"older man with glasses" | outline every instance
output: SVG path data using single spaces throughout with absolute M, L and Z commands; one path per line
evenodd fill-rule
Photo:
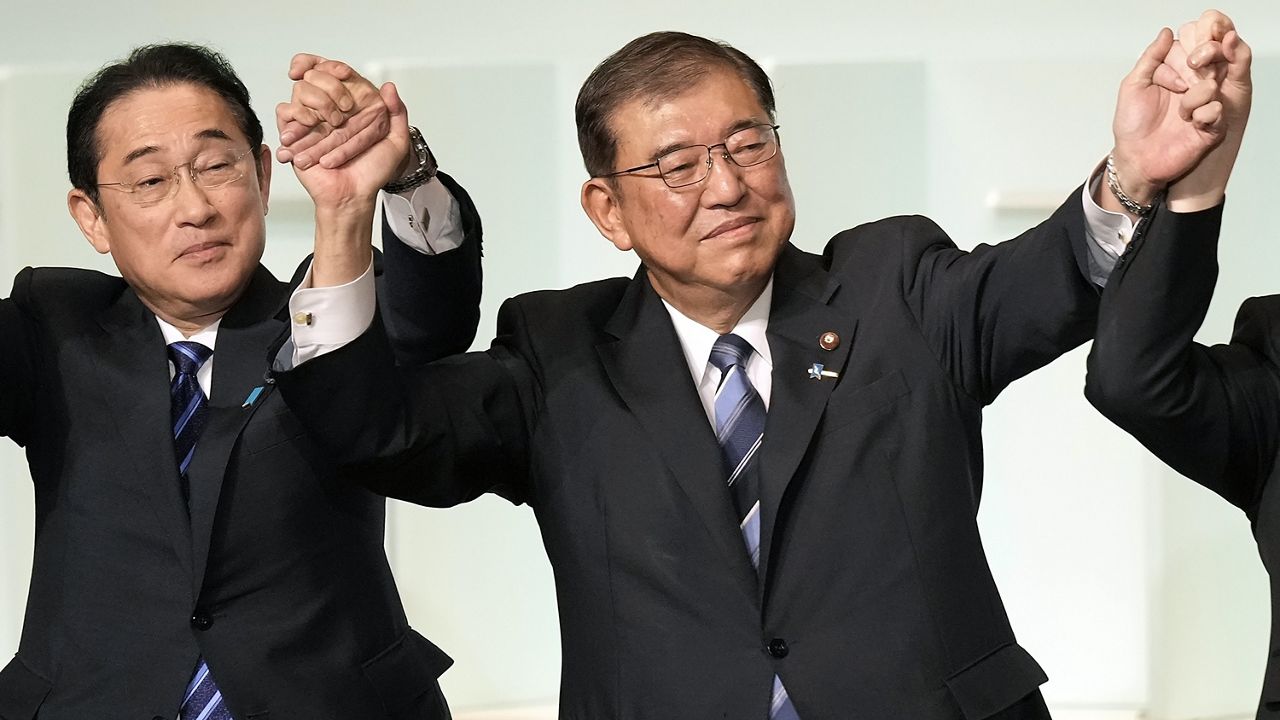
M 340 64 L 327 62 L 330 77 L 315 84 L 295 69 L 295 98 L 280 107 L 279 118 L 320 117 L 357 135 L 364 148 L 341 162 L 310 160 L 317 152 L 344 153 L 334 142 L 287 151 L 315 205 L 317 242 L 342 248 L 342 253 L 318 252 L 294 293 L 261 265 L 272 161 L 246 88 L 223 57 L 201 46 L 170 44 L 144 47 L 93 75 L 75 95 L 67 120 L 70 213 L 95 250 L 111 255 L 122 277 L 75 269 L 27 268 L 0 307 L 0 432 L 26 449 L 35 490 L 36 538 L 27 612 L 17 656 L 0 672 L 0 716 L 6 720 L 105 718 L 205 720 L 293 718 L 444 720 L 450 715 L 436 681 L 451 659 L 408 626 L 383 549 L 384 498 L 342 481 L 325 448 L 304 431 L 265 376 L 279 343 L 293 335 L 281 354 L 287 363 L 324 353 L 342 326 L 327 309 L 351 293 L 363 298 L 364 328 L 373 314 L 372 221 L 381 186 L 436 210 L 406 233 L 416 249 L 452 250 L 433 255 L 406 249 L 402 269 L 450 291 L 434 299 L 439 313 L 419 321 L 412 344 L 396 344 L 410 358 L 432 357 L 465 350 L 475 332 L 479 291 L 479 224 L 465 193 L 435 166 L 390 85 L 380 91 Z M 384 295 L 382 301 L 394 309 L 404 296 Z M 388 222 L 407 225 L 392 209 Z
M 397 373 L 378 325 L 348 346 L 279 376 L 280 388 L 302 421 L 329 441 L 379 492 L 429 505 L 449 505 L 492 491 L 533 506 L 556 579 L 563 647 L 560 717 L 584 720 L 911 718 L 921 720 L 1046 718 L 1042 669 L 1016 641 L 985 559 L 976 522 L 982 479 L 981 412 L 1007 385 L 1091 337 L 1101 284 L 1116 263 L 1116 227 L 1163 244 L 1217 231 L 1217 212 L 1170 186 L 1168 202 L 1146 211 L 1169 182 L 1188 174 L 1226 131 L 1213 82 L 1188 88 L 1165 63 L 1174 41 L 1165 29 L 1125 80 L 1118 103 L 1110 189 L 1098 178 L 1074 193 L 1047 222 L 1006 243 L 962 252 L 927 218 L 894 218 L 840 232 L 817 257 L 789 244 L 795 216 L 768 77 L 756 62 L 728 45 L 673 31 L 639 37 L 599 64 L 577 95 L 577 133 L 587 172 L 580 203 L 601 233 L 619 249 L 635 251 L 642 264 L 636 275 L 517 297 L 504 304 L 491 350 Z M 1125 201 L 1146 213 L 1134 230 Z

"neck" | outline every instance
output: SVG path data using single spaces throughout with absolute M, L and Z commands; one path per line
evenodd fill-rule
M 180 331 L 185 338 L 189 338 L 221 319 L 226 311 L 222 311 L 205 315 L 181 317 L 172 316 L 159 311 L 153 308 L 153 312 L 160 318 Z
M 184 337 L 188 338 L 215 323 L 225 316 L 230 308 L 243 293 L 244 289 L 227 303 L 219 303 L 219 307 L 215 309 L 183 305 L 175 306 L 154 302 L 146 298 L 139 296 L 143 304 L 160 319 L 171 325 L 182 333 Z
M 719 334 L 729 333 L 734 328 L 763 291 L 771 277 L 766 276 L 762 279 L 726 290 L 704 286 L 690 286 L 668 287 L 650 271 L 649 276 L 651 284 L 659 296 L 687 317 Z

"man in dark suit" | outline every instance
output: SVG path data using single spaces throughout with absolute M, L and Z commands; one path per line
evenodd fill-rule
M 1048 717 L 1038 689 L 1046 676 L 1013 635 L 985 559 L 976 524 L 981 482 L 980 412 L 1007 385 L 1091 336 L 1099 288 L 1114 260 L 1100 244 L 1115 234 L 1090 195 L 1118 203 L 1105 189 L 1078 190 L 1048 221 L 1010 242 L 962 252 L 927 218 L 893 218 L 839 233 L 818 257 L 787 244 L 795 220 L 767 77 L 754 60 L 728 46 L 679 32 L 637 38 L 598 66 L 577 96 L 578 137 L 588 171 L 581 204 L 603 235 L 644 262 L 636 275 L 517 297 L 503 305 L 492 349 L 396 374 L 378 326 L 338 351 L 277 376 L 282 392 L 302 422 L 329 439 L 378 491 L 428 505 L 449 505 L 492 491 L 534 507 L 556 580 L 563 648 L 560 717 L 574 720 L 911 718 L 915 720 Z M 1115 168 L 1141 204 L 1195 163 L 1223 132 L 1209 88 L 1180 94 L 1157 84 L 1173 36 L 1165 29 L 1126 80 L 1117 115 Z M 1214 211 L 1180 214 L 1160 206 L 1135 231 L 1165 240 L 1216 230 Z
M 292 360 L 323 352 L 334 323 L 324 303 L 341 303 L 341 289 L 317 289 L 326 284 L 372 285 L 370 238 L 378 188 L 443 197 L 442 225 L 457 221 L 452 237 L 431 239 L 463 247 L 434 257 L 409 250 L 396 261 L 456 292 L 436 298 L 440 313 L 414 329 L 411 358 L 464 351 L 475 332 L 479 284 L 479 222 L 465 192 L 443 175 L 433 180 L 429 150 L 411 135 L 394 87 L 378 90 L 357 76 L 316 87 L 301 78 L 282 114 L 301 114 L 321 97 L 345 111 L 324 119 L 367 127 L 367 150 L 343 164 L 300 168 L 299 176 L 316 204 L 316 236 L 341 245 L 355 266 L 318 254 L 297 294 L 261 266 L 271 162 L 246 89 L 224 58 L 204 48 L 186 45 L 147 46 L 89 78 L 74 100 L 68 119 L 69 208 L 94 248 L 111 254 L 123 278 L 73 269 L 25 269 L 0 307 L 0 432 L 26 448 L 36 497 L 35 557 L 24 628 L 17 656 L 0 672 L 0 718 L 7 720 L 131 719 L 449 718 L 436 679 L 452 661 L 408 625 L 383 549 L 384 499 L 340 480 L 336 466 L 299 424 L 265 378 L 278 338 L 293 326 Z
M 1280 588 L 1275 582 L 1277 554 L 1280 550 L 1280 295 L 1251 298 L 1240 307 L 1231 343 L 1207 347 L 1192 340 L 1205 318 L 1217 277 L 1217 233 L 1186 236 L 1181 242 L 1158 242 L 1151 237 L 1129 243 L 1126 265 L 1115 272 L 1102 297 L 1096 338 L 1089 357 L 1086 396 L 1103 414 L 1132 435 L 1176 471 L 1214 491 L 1247 513 L 1264 563 L 1272 574 L 1272 615 L 1280 618 Z M 1221 38 L 1230 60 L 1223 98 L 1229 112 L 1244 120 L 1250 108 L 1250 50 L 1233 31 Z M 1239 149 L 1244 123 L 1238 120 L 1228 138 L 1190 178 L 1207 187 L 1223 186 Z M 1269 656 L 1257 718 L 1280 718 L 1280 624 L 1273 623 Z

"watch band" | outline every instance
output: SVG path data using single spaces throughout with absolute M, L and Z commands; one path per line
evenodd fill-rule
M 401 193 L 425 184 L 436 175 L 438 168 L 436 161 L 421 133 L 416 127 L 410 126 L 409 135 L 411 146 L 418 158 L 418 166 L 408 174 L 384 185 L 382 189 L 388 193 Z

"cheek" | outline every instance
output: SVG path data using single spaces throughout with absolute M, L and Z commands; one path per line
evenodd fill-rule
M 659 238 L 668 243 L 685 242 L 697 240 L 688 236 L 695 225 L 700 210 L 699 197 L 696 193 L 680 194 L 673 194 L 654 204 L 649 215 L 653 219 L 652 228 Z
M 127 268 L 143 272 L 161 266 L 165 261 L 158 249 L 158 244 L 146 239 L 160 237 L 161 227 L 143 223 L 131 223 L 128 227 L 118 226 L 113 229 L 111 236 L 111 254 L 114 262 L 123 271 Z
M 633 243 L 647 253 L 671 254 L 683 242 L 697 210 L 696 203 L 691 204 L 678 197 L 638 196 L 627 209 L 627 229 Z

